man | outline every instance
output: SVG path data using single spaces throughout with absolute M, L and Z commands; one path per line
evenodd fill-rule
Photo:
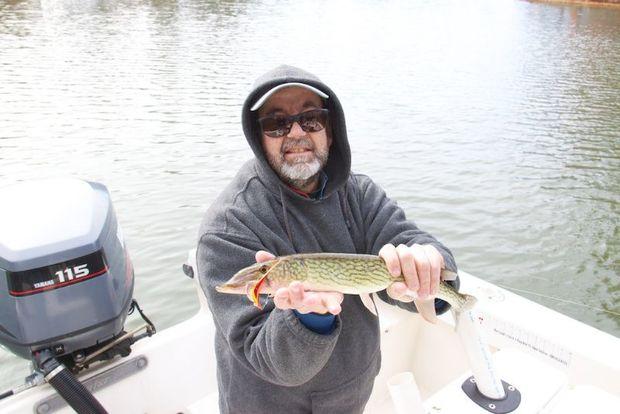
M 221 413 L 361 413 L 369 397 L 380 363 L 378 319 L 366 309 L 359 297 L 330 292 L 306 292 L 298 281 L 276 292 L 273 299 L 260 311 L 243 296 L 218 293 L 214 288 L 227 280 L 237 271 L 257 261 L 295 253 L 330 252 L 380 254 L 392 274 L 405 276 L 406 283 L 394 284 L 389 292 L 379 292 L 381 300 L 414 311 L 411 290 L 423 299 L 437 290 L 442 266 L 455 271 L 456 265 L 450 252 L 434 238 L 418 229 L 369 177 L 350 172 L 350 153 L 343 111 L 335 93 L 315 76 L 294 67 L 280 66 L 257 79 L 242 109 L 243 130 L 256 158 L 245 164 L 208 211 L 201 227 L 198 251 L 198 271 L 216 326 L 215 344 Z M 437 312 L 448 309 L 446 302 L 436 301 Z

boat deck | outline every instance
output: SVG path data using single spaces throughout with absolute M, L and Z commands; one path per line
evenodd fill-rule
M 476 310 L 480 327 L 493 352 L 493 359 L 502 379 L 516 387 L 522 395 L 522 403 L 514 413 L 542 413 L 547 414 L 595 412 L 620 412 L 620 339 L 604 333 L 465 273 L 461 273 L 461 290 L 479 298 Z M 194 317 L 136 343 L 130 357 L 103 364 L 79 377 L 110 413 L 218 413 L 213 340 L 214 326 L 203 296 L 198 288 L 202 308 Z M 429 413 L 487 413 L 466 397 L 460 386 L 471 374 L 467 358 L 454 327 L 454 319 L 450 313 L 441 316 L 438 325 L 428 324 L 417 315 L 406 312 L 378 301 L 382 338 L 383 363 L 365 412 L 369 414 L 397 413 L 387 384 L 390 379 L 403 372 L 412 372 L 423 404 L 417 411 Z M 33 412 L 42 414 L 72 412 L 46 383 L 0 401 L 0 412 L 10 414 Z

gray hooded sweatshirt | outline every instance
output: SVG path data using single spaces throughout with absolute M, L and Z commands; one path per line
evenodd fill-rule
M 255 262 L 255 251 L 266 250 L 278 256 L 297 253 L 328 252 L 375 254 L 386 244 L 433 244 L 443 256 L 448 269 L 456 270 L 454 259 L 449 250 L 406 218 L 402 210 L 369 177 L 350 172 L 351 158 L 343 110 L 335 93 L 314 75 L 290 66 L 280 66 L 257 79 L 242 108 L 243 131 L 256 157 L 247 162 L 208 210 L 201 226 L 198 247 L 198 275 L 215 322 L 215 344 L 220 410 L 222 414 L 303 413 L 362 413 L 380 367 L 379 330 L 378 318 L 367 310 L 358 296 L 345 295 L 341 313 L 336 317 L 335 328 L 330 334 L 318 334 L 303 325 L 293 311 L 276 309 L 271 301 L 260 311 L 245 296 L 217 293 L 213 287 L 228 280 L 235 272 Z M 266 92 L 275 86 L 286 82 L 301 82 L 314 86 L 328 95 L 325 105 L 328 110 L 333 141 L 325 171 L 329 179 L 320 200 L 302 197 L 284 184 L 268 164 L 261 146 L 261 134 L 255 114 L 249 109 Z M 415 305 L 394 301 L 381 291 L 378 297 L 387 302 L 415 312 Z M 443 302 L 438 311 L 444 311 L 449 307 Z

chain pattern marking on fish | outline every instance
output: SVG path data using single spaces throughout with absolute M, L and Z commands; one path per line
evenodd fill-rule
M 282 256 L 269 261 L 258 263 L 241 270 L 224 285 L 218 287 L 219 291 L 226 292 L 228 287 L 234 286 L 238 287 L 247 283 L 254 287 L 258 281 L 262 282 L 266 281 L 262 287 L 263 293 L 273 293 L 277 288 L 287 286 L 294 281 L 302 282 L 305 289 L 315 291 L 335 291 L 347 294 L 366 294 L 380 291 L 385 289 L 393 283 L 406 281 L 403 276 L 394 277 L 390 274 L 384 261 L 379 256 L 335 253 L 313 253 Z M 450 303 L 456 312 L 471 308 L 477 300 L 472 296 L 459 293 L 451 285 L 440 281 L 437 297 Z M 448 275 L 449 271 L 442 270 L 442 275 Z M 254 296 L 258 295 L 258 289 L 254 289 Z M 227 293 L 234 293 L 230 289 Z

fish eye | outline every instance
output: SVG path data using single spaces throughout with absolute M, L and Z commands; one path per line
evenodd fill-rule
M 260 272 L 264 274 L 267 272 L 267 266 L 263 266 L 260 268 Z

